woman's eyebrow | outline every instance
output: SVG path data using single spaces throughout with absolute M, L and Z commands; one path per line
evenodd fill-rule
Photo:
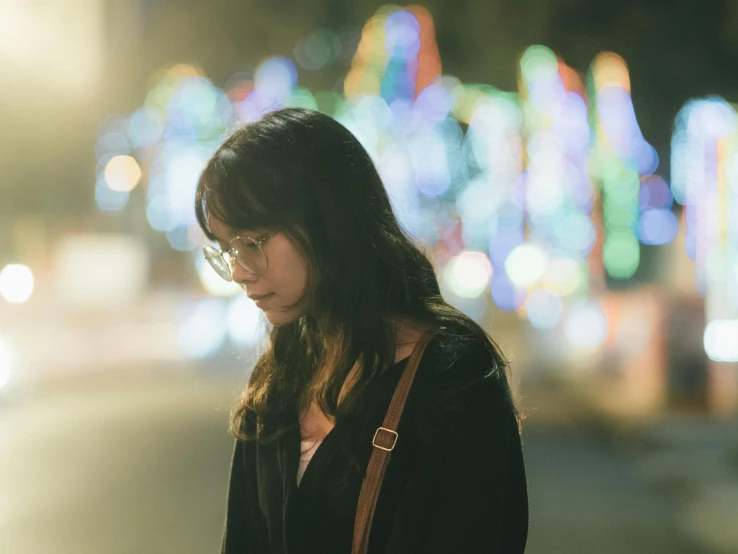
M 235 236 L 256 239 L 260 238 L 262 235 L 267 234 L 268 230 L 259 230 L 251 229 L 245 230 L 238 231 Z

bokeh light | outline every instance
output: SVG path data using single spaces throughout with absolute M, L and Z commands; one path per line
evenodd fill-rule
M 235 345 L 245 348 L 252 348 L 262 343 L 266 333 L 266 321 L 261 310 L 257 307 L 255 303 L 244 294 L 233 297 L 228 306 L 227 325 L 229 338 Z
M 524 303 L 527 296 L 525 288 L 516 286 L 503 272 L 495 274 L 491 286 L 491 294 L 494 301 L 498 308 L 504 311 L 517 311 Z
M 695 265 L 695 283 L 698 291 L 707 298 L 727 296 L 734 310 L 731 314 L 720 314 L 738 318 L 738 282 L 727 268 L 738 260 L 738 234 L 735 229 L 738 211 L 738 116 L 732 106 L 719 97 L 689 100 L 677 115 L 672 141 L 672 190 L 674 198 L 684 206 L 684 219 L 686 230 L 686 250 Z
M 218 275 L 209 263 L 205 259 L 198 251 L 197 268 L 198 274 L 200 281 L 205 289 L 211 294 L 218 296 L 232 296 L 244 291 L 238 284 L 232 281 L 227 281 Z
M 564 333 L 568 343 L 573 348 L 579 350 L 594 350 L 600 347 L 606 338 L 608 331 L 608 324 L 606 315 L 599 303 L 589 300 L 571 306 L 565 317 L 564 326 Z
M 563 257 L 551 260 L 542 279 L 543 284 L 555 291 L 559 297 L 565 297 L 573 294 L 580 290 L 586 283 L 586 272 L 581 261 L 576 259 Z
M 294 49 L 294 55 L 297 62 L 302 68 L 309 70 L 318 70 L 327 66 L 341 55 L 341 51 L 342 47 L 340 38 L 337 33 L 329 29 L 320 29 L 313 32 L 303 39 L 298 42 Z
M 141 178 L 142 172 L 140 167 L 135 159 L 130 156 L 119 155 L 110 159 L 106 165 L 104 170 L 105 180 L 111 190 L 121 192 L 129 192 L 137 186 Z
M 640 205 L 642 210 L 651 209 L 668 209 L 672 207 L 672 195 L 669 186 L 661 176 L 657 175 L 652 175 L 642 180 L 639 197 Z
M 99 208 L 105 212 L 115 212 L 123 210 L 127 206 L 130 196 L 129 191 L 118 191 L 110 188 L 103 174 L 97 178 L 95 189 L 95 201 Z
M 602 254 L 602 265 L 611 278 L 623 280 L 631 278 L 638 269 L 640 262 L 639 238 L 649 244 L 665 244 L 675 237 L 673 225 L 663 230 L 659 228 L 660 224 L 668 225 L 667 215 L 648 213 L 644 222 L 640 222 L 643 194 L 650 196 L 652 183 L 656 198 L 664 192 L 659 190 L 660 182 L 652 175 L 658 167 L 659 160 L 655 150 L 644 138 L 637 121 L 631 97 L 631 86 L 627 64 L 623 58 L 612 52 L 602 52 L 592 62 L 589 75 L 590 87 L 594 92 L 594 102 L 592 113 L 595 124 L 595 143 L 591 158 L 592 173 L 599 179 L 602 199 L 604 230 Z M 641 182 L 648 183 L 644 194 Z M 665 199 L 659 208 L 666 207 Z
M 678 220 L 671 210 L 665 209 L 650 209 L 642 212 L 639 222 L 639 226 L 638 237 L 643 244 L 654 245 L 663 245 L 673 241 L 678 232 Z
M 0 272 L 0 295 L 7 301 L 11 303 L 24 303 L 31 297 L 34 287 L 34 281 L 33 274 L 30 268 L 21 264 L 8 264 Z
M 712 175 L 721 198 L 738 197 L 738 158 L 735 154 L 735 111 L 719 98 L 688 102 L 678 116 L 673 143 L 672 184 L 656 173 L 659 156 L 640 131 L 632 96 L 627 62 L 615 52 L 602 52 L 592 62 L 588 74 L 583 76 L 545 45 L 531 45 L 519 59 L 519 90 L 506 93 L 489 84 L 467 83 L 443 73 L 432 19 L 426 8 L 382 6 L 357 35 L 322 28 L 305 35 L 293 48 L 293 58 L 271 57 L 230 77 L 221 90 L 197 67 L 181 63 L 154 74 L 144 104 L 128 116 L 112 115 L 101 124 L 95 152 L 98 160 L 95 197 L 100 210 L 114 212 L 125 209 L 134 195 L 145 194 L 146 221 L 177 251 L 189 252 L 203 244 L 191 204 L 199 172 L 229 129 L 287 105 L 317 109 L 333 117 L 355 134 L 376 164 L 401 225 L 437 253 L 443 267 L 438 277 L 460 307 L 482 321 L 488 291 L 497 309 L 522 313 L 534 329 L 576 328 L 580 320 L 600 321 L 593 306 L 579 304 L 607 287 L 601 276 L 624 280 L 633 278 L 640 264 L 641 244 L 664 247 L 679 235 L 680 220 L 673 200 L 683 203 L 688 249 L 704 282 L 708 257 L 725 284 L 723 293 L 738 311 L 737 233 L 724 231 L 737 203 L 708 220 L 701 210 L 715 201 L 712 190 L 699 184 Z M 223 281 L 195 254 L 196 273 L 207 293 L 234 297 L 228 309 L 234 321 L 251 317 L 236 285 Z M 320 71 L 337 62 L 345 63 L 356 45 L 342 90 L 313 90 L 298 82 L 298 71 Z M 699 144 L 714 144 L 717 166 L 698 175 Z M 234 344 L 250 346 L 251 323 L 244 323 L 242 332 L 227 330 Z M 597 343 L 599 325 L 578 348 Z M 706 246 L 718 236 L 725 240 L 710 250 Z M 721 255 L 709 254 L 719 246 Z
M 443 277 L 450 290 L 456 295 L 462 298 L 476 298 L 485 292 L 489 284 L 492 273 L 492 266 L 487 256 L 481 252 L 464 251 L 451 259 L 443 270 Z
M 120 159 L 131 146 L 147 168 L 146 216 L 152 228 L 165 234 L 172 248 L 186 252 L 195 246 L 191 231 L 196 225 L 190 203 L 199 171 L 217 144 L 217 135 L 235 121 L 248 123 L 281 106 L 302 106 L 319 109 L 335 117 L 355 134 L 375 161 L 402 225 L 415 235 L 439 244 L 447 239 L 429 227 L 427 219 L 441 213 L 427 204 L 455 204 L 460 223 L 456 254 L 443 272 L 450 290 L 460 298 L 477 298 L 489 286 L 494 301 L 501 309 L 516 310 L 526 301 L 527 289 L 544 282 L 563 304 L 588 293 L 588 258 L 598 240 L 591 214 L 597 192 L 589 176 L 591 132 L 584 80 L 549 49 L 536 44 L 525 51 L 520 61 L 521 90 L 517 93 L 502 92 L 489 85 L 466 84 L 451 76 L 442 76 L 432 20 L 426 9 L 384 6 L 365 25 L 344 84 L 344 96 L 331 91 L 313 91 L 299 84 L 295 62 L 283 57 L 266 58 L 254 71 L 235 74 L 220 91 L 195 66 L 179 65 L 163 71 L 153 81 L 146 103 L 129 117 L 112 118 L 105 128 L 105 164 Z M 676 219 L 665 212 L 671 208 L 668 186 L 640 168 L 637 150 L 649 149 L 638 128 L 632 107 L 627 67 L 619 56 L 607 52 L 593 62 L 592 78 L 600 98 L 595 123 L 601 145 L 595 166 L 604 178 L 605 236 L 602 262 L 611 275 L 628 279 L 639 265 L 638 240 L 655 245 L 674 240 Z M 303 38 L 294 48 L 296 64 L 314 72 L 341 57 L 342 38 L 330 29 L 319 29 Z M 107 210 L 123 209 L 129 199 L 110 190 L 101 191 L 99 204 Z M 205 288 L 217 295 L 231 293 L 219 284 L 197 269 Z M 549 259 L 569 260 L 549 271 Z M 472 252 L 487 248 L 489 256 Z
M 290 96 L 293 88 L 297 82 L 297 70 L 291 59 L 283 57 L 273 57 L 262 62 L 256 70 L 254 78 L 255 88 L 252 95 L 256 96 L 257 103 L 261 101 L 260 107 L 263 107 L 270 111 L 282 107 Z
M 704 345 L 707 355 L 713 360 L 721 362 L 738 362 L 738 319 L 727 320 L 723 319 L 710 321 L 707 325 L 704 334 Z
M 181 306 L 177 315 L 178 337 L 178 343 L 182 352 L 186 357 L 198 359 L 215 355 L 221 348 L 227 337 L 227 311 L 225 301 L 219 298 L 204 298 L 195 300 L 186 300 Z
M 134 112 L 131 116 L 128 123 L 128 137 L 135 148 L 140 149 L 156 145 L 162 137 L 165 127 L 165 122 L 160 112 L 146 106 L 143 106 Z
M 550 329 L 555 327 L 559 322 L 562 316 L 564 307 L 561 299 L 558 295 L 551 291 L 545 290 L 539 290 L 532 293 L 525 302 L 525 313 L 531 325 L 536 328 L 543 329 Z
M 637 270 L 640 260 L 640 248 L 637 238 L 629 232 L 625 231 L 612 232 L 606 237 L 603 252 L 603 262 L 609 274 L 613 277 L 619 279 L 625 279 L 631 277 Z
M 533 245 L 524 245 L 516 248 L 511 252 L 505 263 L 505 270 L 511 281 L 518 286 L 531 286 L 540 280 L 546 270 L 548 262 L 546 254 L 540 247 Z

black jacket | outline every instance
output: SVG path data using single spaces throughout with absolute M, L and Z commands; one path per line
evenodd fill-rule
M 495 361 L 479 344 L 460 345 L 437 338 L 430 342 L 421 362 L 398 428 L 399 436 L 381 489 L 370 537 L 369 553 L 398 554 L 524 553 L 528 529 L 528 505 L 525 472 L 517 423 L 503 375 L 489 372 Z M 387 371 L 373 385 L 361 410 L 351 421 L 339 421 L 313 455 L 298 489 L 296 481 L 300 451 L 299 426 L 272 444 L 236 441 L 232 465 L 221 554 L 349 554 L 361 481 L 371 453 L 373 432 L 381 425 L 393 393 L 407 360 L 402 360 Z M 361 471 L 351 471 L 347 449 L 358 459 Z

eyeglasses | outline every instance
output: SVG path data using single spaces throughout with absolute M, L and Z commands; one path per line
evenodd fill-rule
M 268 267 L 268 259 L 263 249 L 263 245 L 272 237 L 284 228 L 279 229 L 258 239 L 242 236 L 238 236 L 229 241 L 230 249 L 222 252 L 210 245 L 203 246 L 203 251 L 206 259 L 220 277 L 229 282 L 233 281 L 232 269 L 235 262 L 251 273 L 258 275 L 265 273 Z

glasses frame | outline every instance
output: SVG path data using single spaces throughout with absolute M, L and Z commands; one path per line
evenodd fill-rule
M 230 248 L 227 250 L 222 250 L 210 245 L 203 246 L 203 252 L 207 261 L 220 277 L 229 282 L 233 282 L 233 263 L 239 263 L 239 265 L 251 273 L 257 275 L 262 275 L 268 270 L 269 264 L 269 260 L 264 248 L 265 243 L 274 236 L 286 228 L 281 227 L 257 239 L 252 236 L 246 235 L 239 235 L 231 239 L 229 243 Z M 257 246 L 264 257 L 266 263 L 264 271 L 258 272 L 245 266 L 233 252 L 237 248 L 232 244 L 239 239 L 250 241 Z M 209 258 L 215 254 L 223 262 L 223 266 L 229 268 L 229 274 L 227 278 L 213 263 Z M 228 259 L 224 258 L 227 254 Z

